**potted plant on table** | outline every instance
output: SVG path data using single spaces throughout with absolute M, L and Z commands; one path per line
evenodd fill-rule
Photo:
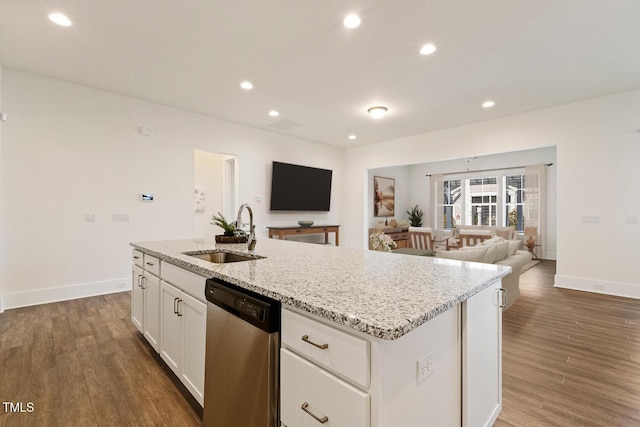
M 409 217 L 410 225 L 414 227 L 421 227 L 422 225 L 423 211 L 418 207 L 420 206 L 416 205 L 414 207 L 406 211 L 406 212 Z
M 236 221 L 230 222 L 218 211 L 217 216 L 212 214 L 212 220 L 211 224 L 219 227 L 223 229 L 223 235 L 215 235 L 215 241 L 218 243 L 247 243 L 247 237 L 245 232 L 237 227 Z

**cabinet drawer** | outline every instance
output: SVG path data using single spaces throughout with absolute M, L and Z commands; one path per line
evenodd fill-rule
M 320 419 L 327 417 L 326 425 L 334 427 L 368 427 L 370 423 L 370 398 L 368 394 L 361 391 L 332 375 L 326 371 L 285 349 L 281 349 L 281 420 L 283 424 L 292 427 L 316 427 L 321 425 L 314 415 Z
M 160 275 L 160 260 L 157 258 L 147 254 L 144 254 L 144 263 L 143 267 L 146 271 L 155 275 L 159 277 Z
M 137 250 L 132 250 L 132 263 L 142 268 L 144 266 L 143 261 L 143 256 L 144 256 L 142 252 Z
M 162 279 L 166 281 L 200 301 L 206 304 L 205 292 L 206 278 L 169 263 L 163 261 L 162 272 Z
M 370 342 L 348 334 L 314 320 L 285 309 L 282 309 L 282 345 L 293 349 L 313 362 L 337 373 L 365 388 L 369 387 L 370 379 Z M 312 343 L 322 346 L 326 344 L 326 348 L 320 348 Z
M 390 235 L 394 241 L 399 240 L 407 240 L 409 237 L 407 233 L 389 233 L 389 237 Z

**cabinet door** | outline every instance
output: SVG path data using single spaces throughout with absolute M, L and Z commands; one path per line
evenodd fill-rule
M 463 426 L 492 426 L 501 411 L 502 403 L 502 310 L 500 305 L 501 295 L 501 281 L 494 284 L 468 299 L 462 305 L 462 358 L 463 378 L 462 389 L 463 411 Z
M 144 314 L 144 291 L 142 287 L 143 270 L 139 267 L 133 264 L 132 269 L 132 290 L 131 313 L 131 320 L 140 332 L 143 332 Z
M 206 336 L 206 327 L 207 305 L 182 292 L 180 299 L 179 306 L 179 313 L 182 314 L 181 319 L 183 323 L 183 363 L 181 380 L 202 406 L 204 401 L 205 348 Z
M 285 349 L 281 349 L 281 422 L 287 426 L 304 427 L 316 427 L 325 424 L 334 427 L 368 427 L 370 423 L 370 396 L 315 365 Z
M 181 317 L 176 313 L 178 304 L 181 294 L 179 290 L 163 281 L 161 283 L 161 302 L 160 317 L 161 325 L 160 354 L 162 358 L 174 372 L 178 376 L 180 376 L 180 368 L 182 365 L 182 324 Z
M 146 273 L 144 281 L 144 302 L 145 306 L 144 313 L 144 323 L 143 327 L 144 331 L 144 336 L 154 349 L 158 352 L 160 351 L 160 287 L 160 279 L 152 274 Z

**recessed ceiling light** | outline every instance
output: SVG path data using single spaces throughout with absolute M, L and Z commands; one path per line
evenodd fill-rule
M 384 117 L 388 110 L 387 107 L 381 106 L 376 106 L 372 107 L 367 110 L 372 119 L 380 119 Z
M 437 50 L 436 46 L 433 44 L 425 44 L 420 50 L 420 54 L 425 55 L 429 55 L 433 53 Z
M 486 101 L 482 104 L 483 109 L 484 108 L 490 108 L 494 106 L 495 104 L 495 102 L 490 100 Z
M 275 117 L 279 116 L 279 112 L 275 110 L 271 110 L 270 112 L 269 110 L 269 114 L 271 117 Z
M 246 90 L 249 90 L 253 88 L 253 84 L 251 82 L 247 81 L 244 81 L 240 83 L 240 87 Z
M 361 23 L 361 19 L 357 15 L 353 14 L 350 14 L 344 18 L 343 23 L 346 28 L 350 28 L 351 29 L 359 27 Z
M 71 26 L 72 23 L 68 17 L 60 13 L 55 12 L 57 13 L 52 13 L 48 15 L 48 18 L 53 22 L 61 26 L 65 26 L 66 27 Z
M 356 135 L 351 134 L 351 135 L 348 136 L 348 139 L 351 140 L 355 140 L 357 138 Z

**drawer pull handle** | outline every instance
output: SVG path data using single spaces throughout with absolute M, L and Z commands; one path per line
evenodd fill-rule
M 327 416 L 320 418 L 307 409 L 308 407 L 308 402 L 304 402 L 301 406 L 301 409 L 311 416 L 316 420 L 322 424 L 323 424 L 327 423 L 329 419 L 328 418 Z
M 304 335 L 301 339 L 306 342 L 318 348 L 323 350 L 328 348 L 330 346 L 327 344 L 317 344 L 309 340 L 309 336 L 308 335 Z
M 506 291 L 504 288 L 500 288 L 499 290 L 501 298 L 500 306 L 501 308 L 505 308 L 507 303 L 506 298 Z
M 149 266 L 153 266 L 155 264 L 151 262 L 149 262 L 145 263 Z
M 137 259 L 136 260 L 141 258 L 138 256 L 133 256 L 133 259 Z
M 175 299 L 174 297 L 174 314 L 178 315 L 177 305 L 177 301 L 180 299 L 176 297 Z

